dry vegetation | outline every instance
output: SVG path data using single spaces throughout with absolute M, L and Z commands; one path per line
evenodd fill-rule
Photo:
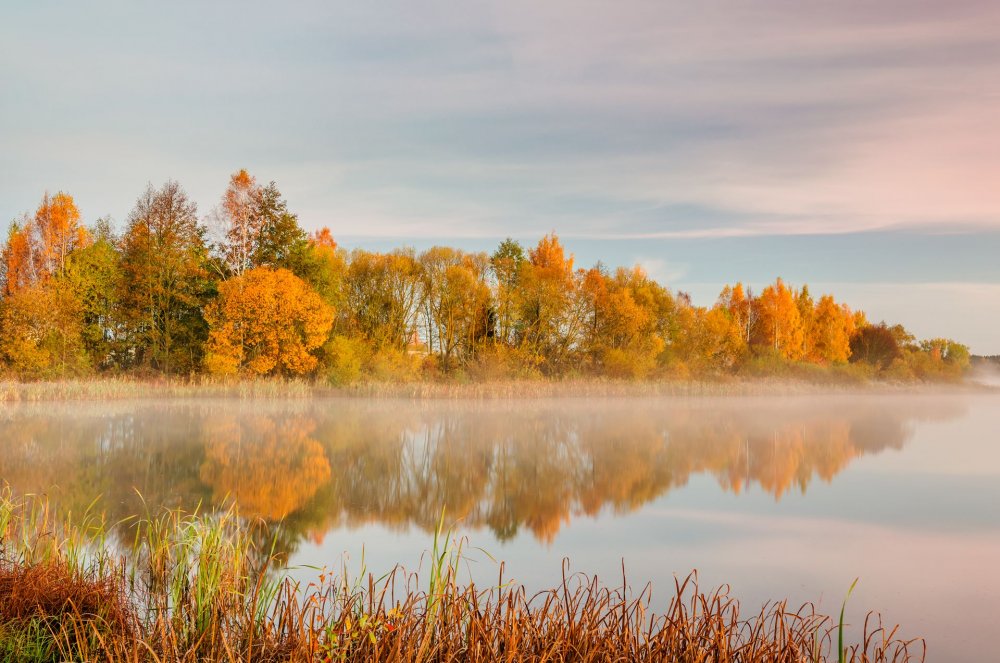
M 863 390 L 870 393 L 939 393 L 943 390 L 955 391 L 990 390 L 991 385 L 975 382 L 939 384 L 927 384 L 907 382 L 873 382 L 848 379 L 807 379 L 799 377 L 737 379 L 641 381 L 592 378 L 554 380 L 532 379 L 459 382 L 447 381 L 412 381 L 400 382 L 366 381 L 335 387 L 323 381 L 271 378 L 245 379 L 224 379 L 207 376 L 195 376 L 190 378 L 170 378 L 144 379 L 129 377 L 103 377 L 30 382 L 0 379 L 0 403 L 22 403 L 52 401 L 96 401 L 161 398 L 291 399 L 334 396 L 378 398 L 443 399 L 504 399 L 570 397 L 705 397 L 817 395 Z
M 666 597 L 657 597 L 649 586 L 634 594 L 625 583 L 616 589 L 579 575 L 564 575 L 557 588 L 530 596 L 522 586 L 504 581 L 502 569 L 497 584 L 483 589 L 457 580 L 461 549 L 441 530 L 435 537 L 425 581 L 399 569 L 379 579 L 361 572 L 362 581 L 354 584 L 321 571 L 306 587 L 287 578 L 254 529 L 233 511 L 209 515 L 170 512 L 118 526 L 127 545 L 109 543 L 109 529 L 102 518 L 84 517 L 82 525 L 54 522 L 42 500 L 13 498 L 9 490 L 0 495 L 0 661 L 100 660 L 105 661 L 620 661 L 908 661 L 924 659 L 924 642 L 900 640 L 895 629 L 884 629 L 876 615 L 867 619 L 860 641 L 840 647 L 843 625 L 816 613 L 810 604 L 792 611 L 785 603 L 774 603 L 747 615 L 725 590 L 701 592 L 695 575 L 676 582 Z

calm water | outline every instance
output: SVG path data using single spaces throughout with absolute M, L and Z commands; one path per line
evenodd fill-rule
M 826 613 L 836 612 L 852 579 L 861 577 L 851 605 L 858 614 L 872 608 L 904 626 L 903 635 L 926 635 L 931 660 L 982 660 L 1000 617 L 1000 396 L 862 396 L 824 398 L 577 400 L 488 403 L 328 400 L 260 404 L 224 400 L 0 407 L 0 477 L 22 493 L 47 493 L 59 507 L 81 511 L 98 495 L 113 520 L 143 512 L 136 490 L 151 504 L 188 507 L 237 499 L 242 513 L 272 521 L 293 566 L 328 566 L 358 568 L 363 547 L 368 570 L 383 572 L 397 563 L 416 569 L 442 509 L 469 541 L 506 563 L 506 574 L 536 589 L 558 583 L 562 558 L 569 557 L 573 568 L 620 583 L 622 562 L 634 588 L 650 581 L 667 596 L 674 577 L 698 568 L 703 586 L 729 583 L 750 610 L 769 599 L 816 600 Z M 468 571 L 479 580 L 495 579 L 498 569 L 487 555 L 473 551 Z

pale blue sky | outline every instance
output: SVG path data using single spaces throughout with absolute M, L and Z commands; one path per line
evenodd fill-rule
M 37 2 L 5 2 L 0 10 L 0 223 L 35 207 L 44 190 L 72 193 L 88 221 L 108 213 L 121 222 L 148 181 L 180 180 L 206 215 L 217 202 L 231 172 L 244 166 L 264 181 L 276 180 L 307 229 L 328 225 L 343 245 L 378 247 L 446 243 L 487 250 L 508 234 L 529 243 L 555 229 L 581 263 L 643 264 L 660 279 L 708 304 L 725 281 L 748 280 L 759 285 L 777 275 L 835 293 L 877 318 L 901 321 L 921 336 L 952 336 L 985 354 L 1000 351 L 1000 132 L 995 125 L 1000 113 L 1000 3 L 967 1 L 709 2 L 353 2 Z

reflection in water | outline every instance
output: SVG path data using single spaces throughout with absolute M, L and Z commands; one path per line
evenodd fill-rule
M 230 497 L 239 505 L 242 515 L 277 521 L 302 508 L 330 478 L 331 470 L 326 452 L 321 444 L 310 436 L 316 424 L 311 418 L 282 418 L 254 415 L 243 417 L 226 415 L 206 420 L 204 437 L 205 459 L 201 466 L 200 479 L 212 489 L 212 502 L 218 504 Z
M 739 495 L 755 484 L 778 500 L 791 490 L 805 491 L 815 479 L 830 481 L 857 456 L 904 446 L 917 420 L 952 418 L 962 411 L 955 401 L 848 397 L 822 400 L 735 399 L 731 400 L 550 401 L 537 403 L 439 404 L 337 400 L 270 404 L 236 402 L 143 404 L 0 409 L 0 439 L 4 439 L 0 476 L 21 493 L 49 493 L 59 507 L 81 513 L 98 493 L 113 520 L 145 512 L 146 507 L 216 505 L 235 499 L 243 515 L 275 523 L 287 550 L 304 537 L 319 539 L 332 528 L 374 522 L 401 529 L 413 525 L 432 530 L 443 509 L 470 527 L 488 527 L 500 539 L 509 539 L 525 528 L 541 541 L 550 541 L 574 515 L 593 515 L 605 509 L 628 512 L 684 484 L 695 474 L 711 474 L 723 488 Z

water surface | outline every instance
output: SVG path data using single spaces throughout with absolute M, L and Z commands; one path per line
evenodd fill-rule
M 360 566 L 362 548 L 368 569 L 381 572 L 398 563 L 415 569 L 442 512 L 470 544 L 505 562 L 507 575 L 536 590 L 559 581 L 563 557 L 571 559 L 571 568 L 620 583 L 622 564 L 634 588 L 650 582 L 667 597 L 674 577 L 698 568 L 703 586 L 727 583 L 750 610 L 770 599 L 815 600 L 825 612 L 835 613 L 854 577 L 861 578 L 851 604 L 855 623 L 866 609 L 880 610 L 889 621 L 903 623 L 903 635 L 926 635 L 932 660 L 980 660 L 1000 609 L 1000 444 L 1000 399 L 997 395 L 843 396 L 819 398 L 575 399 L 482 403 L 336 399 L 268 402 L 227 400 L 7 406 L 0 408 L 0 477 L 20 493 L 45 493 L 60 508 L 80 513 L 100 494 L 100 505 L 114 521 L 144 512 L 145 506 L 214 507 L 235 499 L 242 514 L 269 522 L 297 573 L 307 578 L 314 567 Z M 489 556 L 473 550 L 466 571 L 480 581 L 494 580 L 499 570 Z

